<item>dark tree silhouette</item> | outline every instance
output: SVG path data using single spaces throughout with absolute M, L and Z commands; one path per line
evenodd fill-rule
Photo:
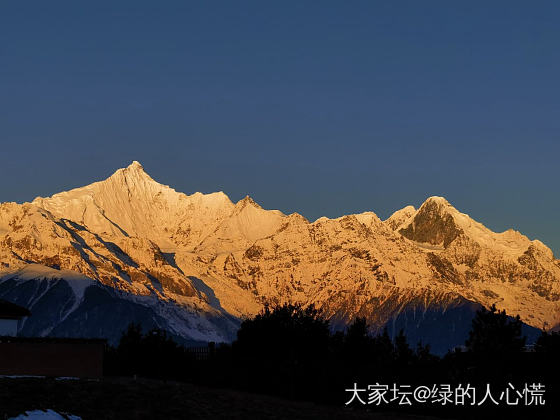
M 473 352 L 496 353 L 518 352 L 523 349 L 526 339 L 521 333 L 522 323 L 518 315 L 514 318 L 508 316 L 504 310 L 498 311 L 494 304 L 489 310 L 483 308 L 478 310 L 473 320 L 469 337 L 465 343 L 468 350 Z
M 324 374 L 328 352 L 330 335 L 329 322 L 322 317 L 319 311 L 312 306 L 304 308 L 300 305 L 285 304 L 271 308 L 267 306 L 256 316 L 243 322 L 237 334 L 237 339 L 232 346 L 235 363 L 244 367 L 245 387 L 250 388 L 257 384 L 261 384 L 261 390 L 268 387 L 269 391 L 293 397 L 302 393 L 310 378 L 317 378 Z
M 536 351 L 541 352 L 546 352 L 551 354 L 560 355 L 560 332 L 551 332 L 543 331 L 541 335 L 538 339 L 535 347 Z
M 144 362 L 143 371 L 146 376 L 160 378 L 177 376 L 184 365 L 184 349 L 171 339 L 165 330 L 156 329 L 152 329 L 145 334 L 142 340 L 142 353 Z
M 142 356 L 141 352 L 142 346 L 142 330 L 140 324 L 130 323 L 127 329 L 122 335 L 117 349 L 119 367 L 122 373 L 126 375 L 135 375 L 140 372 L 142 364 Z
M 373 341 L 369 334 L 369 326 L 368 326 L 365 318 L 358 317 L 347 329 L 344 341 L 344 357 L 355 365 L 366 363 L 371 357 Z
M 369 338 L 368 326 L 365 318 L 359 317 L 347 328 L 346 337 L 347 342 L 351 343 L 360 344 L 365 343 Z
M 395 352 L 395 356 L 397 364 L 404 366 L 412 363 L 415 355 L 413 350 L 410 348 L 403 330 L 401 329 L 398 334 L 395 338 L 394 344 Z
M 440 383 L 503 386 L 504 381 L 514 384 L 523 383 L 546 383 L 549 402 L 557 393 L 558 370 L 557 355 L 560 350 L 560 334 L 543 332 L 534 352 L 519 352 L 526 340 L 521 334 L 521 321 L 493 307 L 489 310 L 480 310 L 475 317 L 467 344 L 470 352 L 450 352 L 443 358 L 432 355 L 428 345 L 410 346 L 402 330 L 392 340 L 386 328 L 374 337 L 364 318 L 358 318 L 344 330 L 333 332 L 319 311 L 313 307 L 285 304 L 277 307 L 267 307 L 255 317 L 244 321 L 233 344 L 220 344 L 206 353 L 203 348 L 189 349 L 176 344 L 166 332 L 155 329 L 143 334 L 139 325 L 131 324 L 124 333 L 117 348 L 109 347 L 106 352 L 109 375 L 144 377 L 185 381 L 206 385 L 246 390 L 296 399 L 304 399 L 329 404 L 340 405 L 348 401 L 348 394 L 343 391 L 353 384 L 400 383 L 413 386 Z M 410 408 L 414 411 L 444 415 L 446 408 L 425 405 Z M 463 408 L 468 409 L 467 418 L 472 414 L 479 418 L 479 407 Z
M 183 375 L 191 360 L 185 349 L 170 338 L 165 330 L 153 329 L 144 334 L 139 324 L 131 323 L 122 335 L 118 347 L 108 350 L 108 364 L 113 374 L 132 376 L 136 375 L 155 378 L 173 378 Z
M 267 359 L 297 363 L 314 360 L 327 350 L 330 335 L 329 322 L 322 317 L 319 311 L 312 306 L 304 308 L 300 305 L 286 304 L 274 307 L 267 306 L 257 315 L 252 319 L 245 320 L 238 331 L 234 347 L 249 357 L 261 358 L 266 355 Z

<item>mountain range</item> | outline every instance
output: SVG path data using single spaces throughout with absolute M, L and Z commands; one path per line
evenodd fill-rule
M 313 304 L 329 318 L 334 328 L 342 328 L 359 316 L 366 317 L 374 332 L 387 326 L 393 334 L 402 327 L 411 340 L 427 341 L 440 353 L 464 341 L 475 310 L 493 305 L 523 319 L 529 336 L 541 328 L 552 329 L 560 326 L 560 262 L 548 247 L 511 229 L 498 234 L 456 209 L 443 197 L 430 197 L 417 209 L 409 205 L 382 221 L 373 211 L 331 219 L 323 217 L 311 222 L 297 212 L 287 215 L 277 210 L 265 210 L 248 196 L 234 204 L 223 192 L 187 195 L 154 181 L 136 161 L 102 181 L 21 204 L 8 202 L 0 204 L 0 297 L 30 308 L 33 315 L 19 324 L 21 335 L 40 335 L 104 337 L 115 343 L 129 322 L 140 322 L 144 328 L 161 327 L 181 342 L 232 341 L 242 320 L 259 312 L 267 304 L 289 303 Z

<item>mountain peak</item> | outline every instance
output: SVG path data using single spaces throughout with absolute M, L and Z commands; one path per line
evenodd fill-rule
M 166 185 L 161 184 L 156 181 L 145 171 L 143 166 L 139 162 L 135 160 L 128 166 L 117 170 L 102 183 L 114 183 L 114 186 L 121 188 L 126 191 L 131 191 L 129 190 L 139 188 L 143 189 L 146 188 L 153 190 L 167 189 L 170 188 Z
M 131 164 L 124 168 L 117 169 L 115 173 L 121 172 L 132 173 L 140 173 L 145 174 L 147 175 L 145 170 L 141 163 L 136 160 L 133 160 Z
M 135 160 L 133 160 L 131 164 L 126 168 L 131 169 L 142 169 L 143 171 L 143 167 L 141 163 Z
M 393 230 L 396 231 L 405 225 L 410 218 L 415 214 L 416 210 L 412 205 L 408 205 L 408 206 L 396 211 L 388 218 L 383 222 L 387 225 Z
M 399 225 L 399 232 L 404 236 L 414 241 L 434 245 L 442 245 L 446 248 L 462 231 L 454 217 L 460 213 L 444 198 L 437 196 L 432 196 L 427 199 L 414 214 L 406 222 Z
M 243 199 L 239 200 L 236 204 L 237 207 L 242 208 L 247 207 L 245 206 L 250 205 L 259 209 L 262 209 L 262 207 L 257 203 L 248 195 L 246 195 Z
M 422 205 L 421 207 L 425 205 L 430 205 L 448 206 L 453 207 L 449 202 L 448 200 L 443 197 L 439 196 L 430 196 L 432 197 L 428 197 Z
M 461 214 L 448 200 L 443 197 L 437 196 L 431 196 L 425 200 L 419 208 L 415 215 L 418 215 L 424 213 L 429 213 L 433 216 L 438 215 L 442 217 L 445 215 L 455 216 Z

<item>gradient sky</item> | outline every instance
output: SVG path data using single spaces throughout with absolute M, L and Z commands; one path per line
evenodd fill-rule
M 235 201 L 249 194 L 265 208 L 277 208 L 287 213 L 298 211 L 310 219 L 373 210 L 382 218 L 410 203 L 417 207 L 429 195 L 443 195 L 456 207 L 498 232 L 511 227 L 546 243 L 560 256 L 559 190 L 560 122 L 560 2 L 471 1 L 255 2 L 244 1 L 134 2 L 19 1 L 1 2 L 0 16 L 0 201 L 26 201 L 101 179 L 137 159 L 155 179 L 186 193 L 223 190 Z

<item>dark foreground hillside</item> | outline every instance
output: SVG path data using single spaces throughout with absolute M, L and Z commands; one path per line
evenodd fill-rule
M 372 337 L 364 318 L 359 318 L 343 332 L 331 333 L 328 322 L 312 307 L 285 305 L 266 310 L 243 323 L 233 344 L 188 349 L 175 343 L 163 330 L 142 331 L 140 326 L 132 324 L 123 334 L 118 346 L 105 348 L 104 380 L 64 380 L 33 378 L 0 378 L 0 419 L 20 414 L 26 411 L 50 409 L 79 416 L 84 419 L 408 419 L 419 415 L 462 420 L 503 419 L 558 419 L 560 333 L 543 332 L 533 347 L 526 347 L 520 319 L 510 317 L 494 308 L 477 310 L 464 351 L 456 351 L 441 357 L 431 354 L 428 347 L 421 344 L 411 348 L 402 332 L 392 341 L 387 331 Z
M 405 419 L 426 419 L 428 418 L 402 414 L 378 413 L 290 401 L 266 396 L 221 389 L 215 389 L 183 383 L 158 381 L 154 380 L 108 379 L 99 381 L 43 379 L 39 378 L 0 378 L 0 419 L 6 419 L 32 409 L 48 409 L 80 416 L 85 420 L 114 419 L 309 419 L 365 419 L 382 420 Z

